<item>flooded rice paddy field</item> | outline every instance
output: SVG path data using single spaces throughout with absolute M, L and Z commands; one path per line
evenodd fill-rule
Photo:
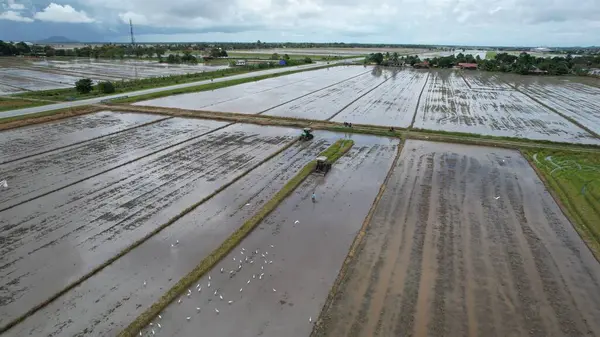
M 353 77 L 334 86 L 328 87 L 297 99 L 288 103 L 273 108 L 264 113 L 267 115 L 311 119 L 327 120 L 333 118 L 335 115 L 367 93 L 391 78 L 383 76 L 384 71 L 379 68 L 371 68 L 369 71 L 357 77 Z
M 474 133 L 487 135 L 517 137 L 538 140 L 546 140 L 575 143 L 600 144 L 600 140 L 559 115 L 555 112 L 538 103 L 519 91 L 513 90 L 481 90 L 469 88 L 468 83 L 458 71 L 432 71 L 422 96 L 414 123 L 415 128 L 460 132 Z M 465 78 L 476 77 L 473 83 L 477 83 L 478 72 L 472 73 L 464 72 Z
M 558 111 L 584 125 L 596 133 L 600 135 L 600 87 L 591 86 L 572 81 L 555 78 L 545 79 L 542 81 L 534 78 L 520 83 L 514 83 L 517 88 L 547 106 Z
M 328 70 L 310 70 L 289 75 L 272 78 L 250 83 L 246 83 L 238 85 L 210 91 L 177 95 L 134 103 L 134 105 L 153 106 L 198 110 L 228 111 L 225 107 L 231 108 L 230 112 L 256 113 L 276 105 L 290 97 L 290 99 L 296 98 L 302 95 L 298 88 L 306 87 L 306 83 L 310 84 L 309 89 L 312 85 L 312 91 L 316 91 L 326 86 L 352 78 L 369 70 L 361 67 L 346 66 L 348 67 L 335 67 Z M 259 103 L 255 106 L 250 104 L 255 102 Z M 271 98 L 266 100 L 265 96 Z
M 129 130 L 130 128 L 144 125 L 169 118 L 163 116 L 120 112 L 102 111 L 93 114 L 89 114 L 47 123 L 14 129 L 7 131 L 0 132 L 0 164 L 2 164 L 59 148 L 93 140 L 99 137 L 107 136 L 119 132 Z
M 325 176 L 311 175 L 224 259 L 160 315 L 142 335 L 188 336 L 201 331 L 208 335 L 309 336 L 350 247 L 389 171 L 393 170 L 355 261 L 351 265 L 340 292 L 317 334 L 332 336 L 447 335 L 493 335 L 575 336 L 600 334 L 600 267 L 523 157 L 515 151 L 408 140 L 395 166 L 399 140 L 350 134 L 356 145 Z M 313 141 L 292 143 L 300 131 L 293 129 L 118 112 L 105 111 L 55 122 L 0 132 L 0 177 L 9 183 L 0 194 L 0 329 L 34 308 L 33 313 L 2 334 L 8 336 L 114 336 L 149 307 L 272 198 L 297 171 L 343 135 L 317 130 Z M 37 306 L 84 277 L 82 282 L 43 306 Z M 112 261 L 117 255 L 145 237 L 144 242 Z M 411 71 L 406 80 L 428 81 Z M 202 201 L 199 205 L 178 219 L 181 212 Z M 48 135 L 36 148 L 40 132 Z M 309 197 L 313 192 L 318 196 L 314 204 Z
M 576 143 L 600 144 L 600 140 L 585 130 L 560 115 L 562 113 L 595 130 L 600 131 L 600 117 L 597 104 L 600 88 L 590 85 L 589 81 L 563 80 L 563 84 L 550 77 L 521 76 L 472 71 L 395 69 L 357 66 L 346 66 L 323 70 L 316 70 L 205 92 L 172 96 L 136 103 L 140 105 L 267 115 L 399 127 L 412 127 L 425 129 Z
M 190 336 L 200 331 L 208 336 L 309 336 L 313 327 L 309 319 L 316 320 L 348 251 L 397 153 L 398 140 L 354 135 L 354 148 L 335 163 L 332 170 L 325 177 L 312 175 L 225 258 L 190 289 L 191 296 L 182 295 L 180 304 L 175 300 L 143 334 L 150 334 L 153 328 L 160 336 Z M 309 198 L 314 191 L 317 197 L 316 204 Z
M 408 140 L 405 145 L 378 204 L 366 236 L 330 309 L 325 316 L 324 324 L 316 335 L 326 336 L 600 336 L 600 267 L 528 163 L 518 152 L 510 150 Z
M 78 58 L 71 59 L 33 60 L 16 58 L 4 58 L 0 60 L 0 95 L 10 94 L 19 92 L 67 88 L 73 87 L 74 83 L 81 78 L 90 78 L 95 81 L 107 80 L 115 81 L 182 74 L 213 71 L 227 67 L 225 66 L 183 65 L 175 65 L 161 64 L 156 61 L 110 60 L 101 60 Z
M 336 116 L 332 120 L 338 122 L 347 122 L 361 124 L 382 125 L 408 128 L 410 126 L 418 104 L 420 93 L 427 80 L 428 75 L 427 71 L 392 71 L 383 75 L 391 78 L 377 88 L 344 109 Z
M 89 335 L 115 336 L 137 316 L 145 310 L 181 278 L 189 272 L 245 221 L 251 217 L 299 170 L 337 139 L 337 135 L 325 134 L 308 143 L 297 143 L 241 178 L 212 198 L 87 280 L 8 332 L 7 336 L 37 336 L 42 335 L 71 336 L 80 334 Z M 201 199 L 204 191 L 198 190 L 197 200 Z
M 16 318 L 86 274 L 184 210 L 245 173 L 266 158 L 281 150 L 295 138 L 298 130 L 247 125 L 230 125 L 219 122 L 171 118 L 92 141 L 0 165 L 3 178 L 8 181 L 8 188 L 2 191 L 0 205 L 1 250 L 0 277 L 2 281 L 0 327 Z

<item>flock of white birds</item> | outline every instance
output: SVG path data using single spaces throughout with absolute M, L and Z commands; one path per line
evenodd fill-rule
M 229 279 L 235 277 L 238 272 L 242 270 L 244 264 L 254 264 L 255 260 L 262 260 L 262 265 L 260 265 L 260 273 L 254 273 L 251 278 L 247 280 L 246 284 L 250 284 L 252 279 L 264 280 L 265 275 L 264 271 L 266 266 L 273 264 L 273 260 L 268 260 L 269 253 L 266 249 L 262 254 L 259 249 L 257 249 L 248 253 L 245 248 L 241 248 L 240 253 L 241 256 L 235 256 L 231 259 L 238 264 L 237 267 L 228 272 Z M 162 325 L 159 323 L 151 322 L 146 329 L 139 332 L 139 336 L 148 335 L 156 335 L 158 330 L 162 329 Z M 225 301 L 224 294 L 219 291 L 219 288 L 214 290 L 212 297 L 218 297 L 220 301 Z M 206 288 L 215 287 L 212 277 L 209 273 Z M 195 288 L 197 293 L 201 293 L 203 289 L 202 284 L 198 283 Z M 193 294 L 192 289 L 188 289 L 185 297 L 191 298 Z M 195 307 L 196 314 L 202 313 L 202 309 L 199 307 Z M 178 305 L 184 302 L 184 298 L 183 296 L 177 300 Z M 220 314 L 219 308 L 214 307 L 214 313 L 218 315 Z M 171 247 L 175 247 L 179 245 L 179 239 L 175 243 L 171 244 Z M 191 321 L 193 316 L 185 316 L 186 321 Z M 219 271 L 221 274 L 225 273 L 225 268 L 221 267 Z M 227 304 L 230 305 L 235 302 L 232 300 L 227 300 Z M 162 316 L 158 315 L 156 320 L 161 320 Z M 143 286 L 147 285 L 147 281 L 143 281 Z M 239 288 L 239 293 L 243 292 L 243 288 Z M 309 323 L 312 323 L 312 317 L 309 317 Z M 272 288 L 273 293 L 278 291 L 274 288 Z M 270 245 L 271 249 L 275 247 L 274 245 Z M 296 219 L 295 224 L 300 223 Z

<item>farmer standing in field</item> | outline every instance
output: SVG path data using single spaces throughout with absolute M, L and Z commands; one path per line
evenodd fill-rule
M 313 203 L 316 201 L 316 195 L 313 191 L 311 198 Z

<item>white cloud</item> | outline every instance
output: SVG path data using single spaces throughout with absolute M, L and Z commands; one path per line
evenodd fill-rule
M 91 23 L 96 21 L 91 18 L 83 11 L 79 11 L 75 10 L 72 6 L 68 5 L 61 5 L 54 3 L 50 3 L 44 10 L 35 14 L 34 18 L 41 21 L 57 22 L 66 23 Z
M 150 23 L 149 22 L 145 15 L 138 14 L 130 11 L 126 12 L 117 14 L 123 23 L 129 24 L 129 20 L 130 20 L 137 25 L 147 25 Z
M 12 10 L 24 10 L 25 8 L 26 7 L 22 4 L 13 3 L 9 3 L 8 8 Z
M 21 16 L 21 14 L 17 12 L 12 10 L 8 10 L 8 11 L 0 13 L 0 20 L 7 20 L 21 22 L 31 22 L 35 21 L 32 18 Z
M 579 0 L 575 7 L 570 0 L 506 0 L 176 0 L 166 2 L 162 0 L 0 0 L 0 11 L 15 10 L 7 7 L 16 1 L 28 4 L 43 1 L 54 1 L 65 5 L 52 4 L 33 18 L 48 21 L 73 22 L 95 22 L 97 27 L 125 33 L 126 28 L 122 26 L 132 20 L 138 36 L 148 34 L 177 38 L 188 37 L 196 41 L 200 39 L 212 40 L 217 38 L 229 41 L 253 40 L 272 41 L 331 41 L 412 44 L 541 45 L 600 44 L 600 34 L 593 33 L 600 25 L 600 0 Z M 72 8 L 84 9 L 93 15 L 93 19 L 82 11 L 78 11 Z M 566 32 L 577 37 L 567 39 Z

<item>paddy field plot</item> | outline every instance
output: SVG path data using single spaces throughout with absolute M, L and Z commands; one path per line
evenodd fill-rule
M 587 127 L 597 134 L 600 134 L 600 88 L 569 80 L 565 80 L 557 78 L 540 78 L 538 79 L 529 79 L 520 83 L 515 80 L 515 86 L 541 103 L 573 119 L 579 123 Z
M 336 67 L 328 69 L 311 70 L 283 76 L 233 86 L 210 91 L 177 95 L 134 103 L 134 105 L 153 106 L 186 109 L 246 113 L 258 113 L 303 95 L 342 81 L 352 78 L 369 70 L 362 67 L 347 66 L 349 67 Z
M 459 73 L 452 71 L 432 71 L 419 105 L 414 125 L 415 128 L 479 134 L 497 136 L 503 136 L 562 142 L 593 144 L 600 144 L 600 140 L 559 115 L 516 90 L 498 90 L 494 91 L 470 89 Z
M 375 211 L 368 230 L 329 311 L 322 316 L 324 320 L 316 336 L 557 336 L 591 336 L 600 334 L 600 290 L 600 265 L 582 241 L 527 161 L 519 152 L 511 150 L 408 140 L 392 173 Z
M 428 71 L 408 70 L 402 70 L 398 71 L 393 69 L 385 74 L 391 78 L 375 90 L 370 92 L 360 99 L 351 104 L 334 117 L 331 121 L 340 122 L 347 122 L 359 124 L 365 124 L 391 126 L 398 127 L 409 127 L 412 121 L 419 99 L 420 93 L 427 80 L 428 75 Z
M 171 118 L 72 146 L 64 147 L 0 165 L 0 171 L 9 184 L 0 196 L 1 264 L 0 277 L 2 281 L 0 327 L 18 317 L 112 258 L 119 252 L 216 190 L 246 173 L 265 159 L 287 146 L 296 137 L 296 130 L 248 125 L 230 125 L 226 123 L 191 119 Z

